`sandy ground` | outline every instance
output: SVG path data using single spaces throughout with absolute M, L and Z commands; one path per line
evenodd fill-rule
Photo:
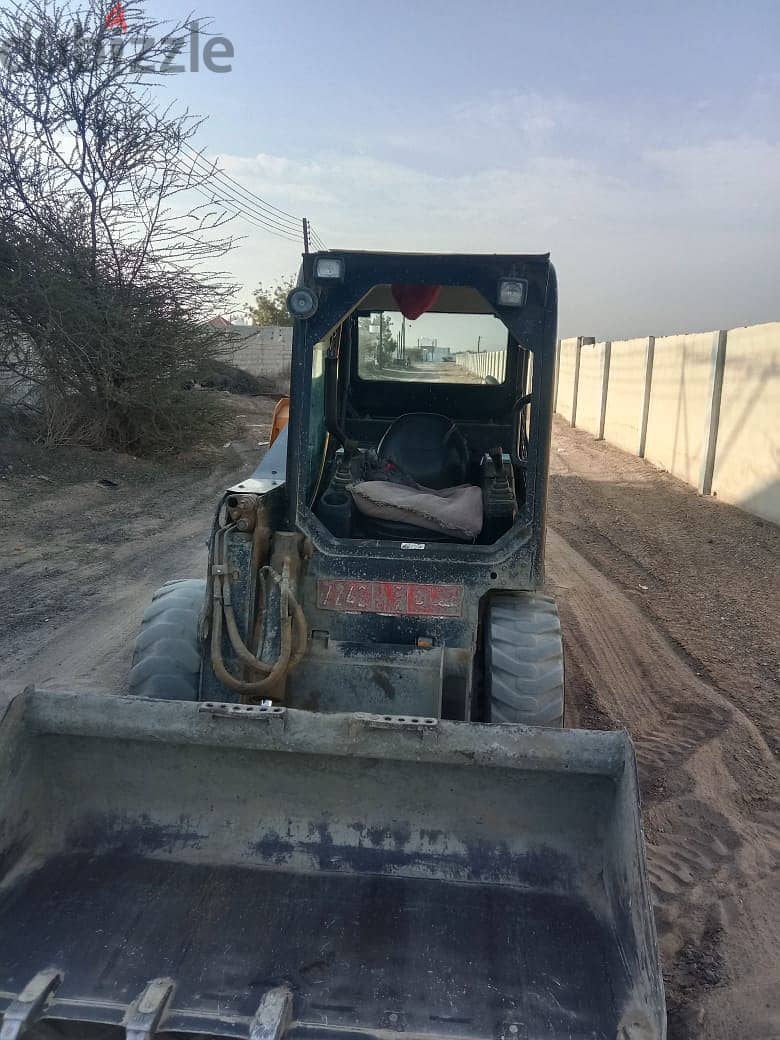
M 600 728 L 627 726 L 636 741 L 643 795 L 643 815 L 667 988 L 670 1040 L 779 1040 L 780 924 L 776 867 L 778 851 L 777 686 L 778 602 L 770 577 L 778 573 L 779 530 L 711 500 L 703 500 L 677 481 L 560 423 L 555 427 L 547 582 L 559 599 L 566 633 L 568 724 Z M 273 401 L 242 401 L 244 430 L 227 448 L 162 464 L 97 453 L 24 448 L 12 441 L 0 442 L 0 653 L 5 687 L 29 684 L 123 690 L 134 636 L 153 591 L 168 578 L 205 573 L 205 538 L 219 492 L 252 470 L 267 439 Z
M 157 462 L 113 454 L 67 448 L 43 449 L 9 440 L 0 442 L 0 591 L 0 656 L 4 684 L 33 683 L 40 686 L 94 688 L 118 693 L 125 689 L 133 643 L 143 614 L 158 586 L 175 577 L 206 576 L 206 539 L 220 494 L 255 469 L 267 443 L 275 401 L 267 398 L 236 398 L 237 426 L 234 437 L 223 448 Z
M 569 724 L 598 728 L 626 726 L 635 740 L 639 764 L 645 834 L 667 992 L 670 1040 L 776 1040 L 780 1035 L 780 895 L 777 868 L 780 845 L 778 786 L 778 586 L 780 530 L 729 506 L 699 497 L 683 483 L 556 420 L 551 471 L 547 576 L 550 589 L 559 599 L 565 635 Z

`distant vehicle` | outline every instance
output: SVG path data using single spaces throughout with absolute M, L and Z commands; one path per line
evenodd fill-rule
M 452 363 L 456 362 L 455 361 L 455 357 L 452 355 L 447 355 L 449 356 L 444 356 L 442 359 L 443 362 Z

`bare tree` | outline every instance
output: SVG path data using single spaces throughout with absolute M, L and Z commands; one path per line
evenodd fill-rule
M 214 269 L 233 243 L 226 232 L 224 211 L 198 202 L 208 195 L 209 168 L 191 144 L 201 122 L 159 102 L 159 87 L 192 27 L 188 21 L 168 28 L 148 18 L 137 0 L 123 4 L 120 22 L 108 15 L 114 5 L 96 0 L 78 6 L 70 0 L 23 0 L 0 12 L 0 337 L 3 367 L 36 383 L 41 391 L 37 398 L 41 411 L 60 410 L 62 434 L 137 452 L 193 444 L 223 419 L 208 398 L 186 392 L 187 376 L 204 360 L 229 351 L 232 345 L 207 320 L 227 307 L 235 289 Z

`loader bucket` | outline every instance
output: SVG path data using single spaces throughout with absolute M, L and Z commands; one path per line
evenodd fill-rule
M 311 714 L 301 711 L 30 690 L 13 700 L 0 727 L 0 1032 L 2 1040 L 72 1037 L 81 1040 L 348 1038 L 493 1038 L 497 1040 L 656 1040 L 665 1036 L 664 1004 L 645 869 L 633 753 L 627 734 L 536 730 L 384 716 Z

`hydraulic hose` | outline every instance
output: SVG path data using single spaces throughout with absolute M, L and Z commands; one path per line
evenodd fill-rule
M 285 558 L 281 577 L 268 566 L 262 568 L 261 575 L 268 574 L 279 586 L 280 651 L 276 661 L 272 664 L 261 660 L 246 646 L 239 631 L 231 599 L 231 590 L 226 548 L 227 535 L 236 525 L 228 524 L 217 531 L 214 542 L 215 562 L 213 569 L 211 648 L 211 660 L 215 675 L 225 686 L 244 697 L 256 698 L 271 695 L 287 674 L 299 664 L 307 649 L 308 628 L 304 612 L 290 588 L 290 561 Z M 255 672 L 261 673 L 265 678 L 254 680 L 239 680 L 228 671 L 222 655 L 223 617 L 230 643 L 239 661 Z
M 281 633 L 282 646 L 279 658 L 266 678 L 256 682 L 249 682 L 237 679 L 228 672 L 221 657 L 222 612 L 220 608 L 216 612 L 212 628 L 211 651 L 213 670 L 219 681 L 229 688 L 244 696 L 260 697 L 268 694 L 286 672 L 290 650 L 290 623 L 288 618 L 282 626 Z
M 294 671 L 306 652 L 308 640 L 308 623 L 304 612 L 291 587 L 290 580 L 291 563 L 289 558 L 284 558 L 281 578 L 268 566 L 262 568 L 261 573 L 267 573 L 280 587 L 281 606 L 280 615 L 291 623 L 291 648 L 289 662 L 287 669 L 288 673 Z
M 512 411 L 512 419 L 513 425 L 510 449 L 510 455 L 513 465 L 519 470 L 524 470 L 528 462 L 520 456 L 518 449 L 525 437 L 524 428 L 522 422 L 522 409 L 532 402 L 533 394 L 529 393 L 515 399 Z
M 232 604 L 229 571 L 225 550 L 225 541 L 229 528 L 225 528 L 222 535 L 222 539 L 220 544 L 221 552 L 218 558 L 222 569 L 222 604 L 228 635 L 232 646 L 237 656 L 247 667 L 264 675 L 270 674 L 273 666 L 259 659 L 256 655 L 252 653 L 241 638 Z
M 293 672 L 305 654 L 308 640 L 308 623 L 302 608 L 291 590 L 288 593 L 290 607 L 292 611 L 292 628 L 293 650 L 287 672 Z

